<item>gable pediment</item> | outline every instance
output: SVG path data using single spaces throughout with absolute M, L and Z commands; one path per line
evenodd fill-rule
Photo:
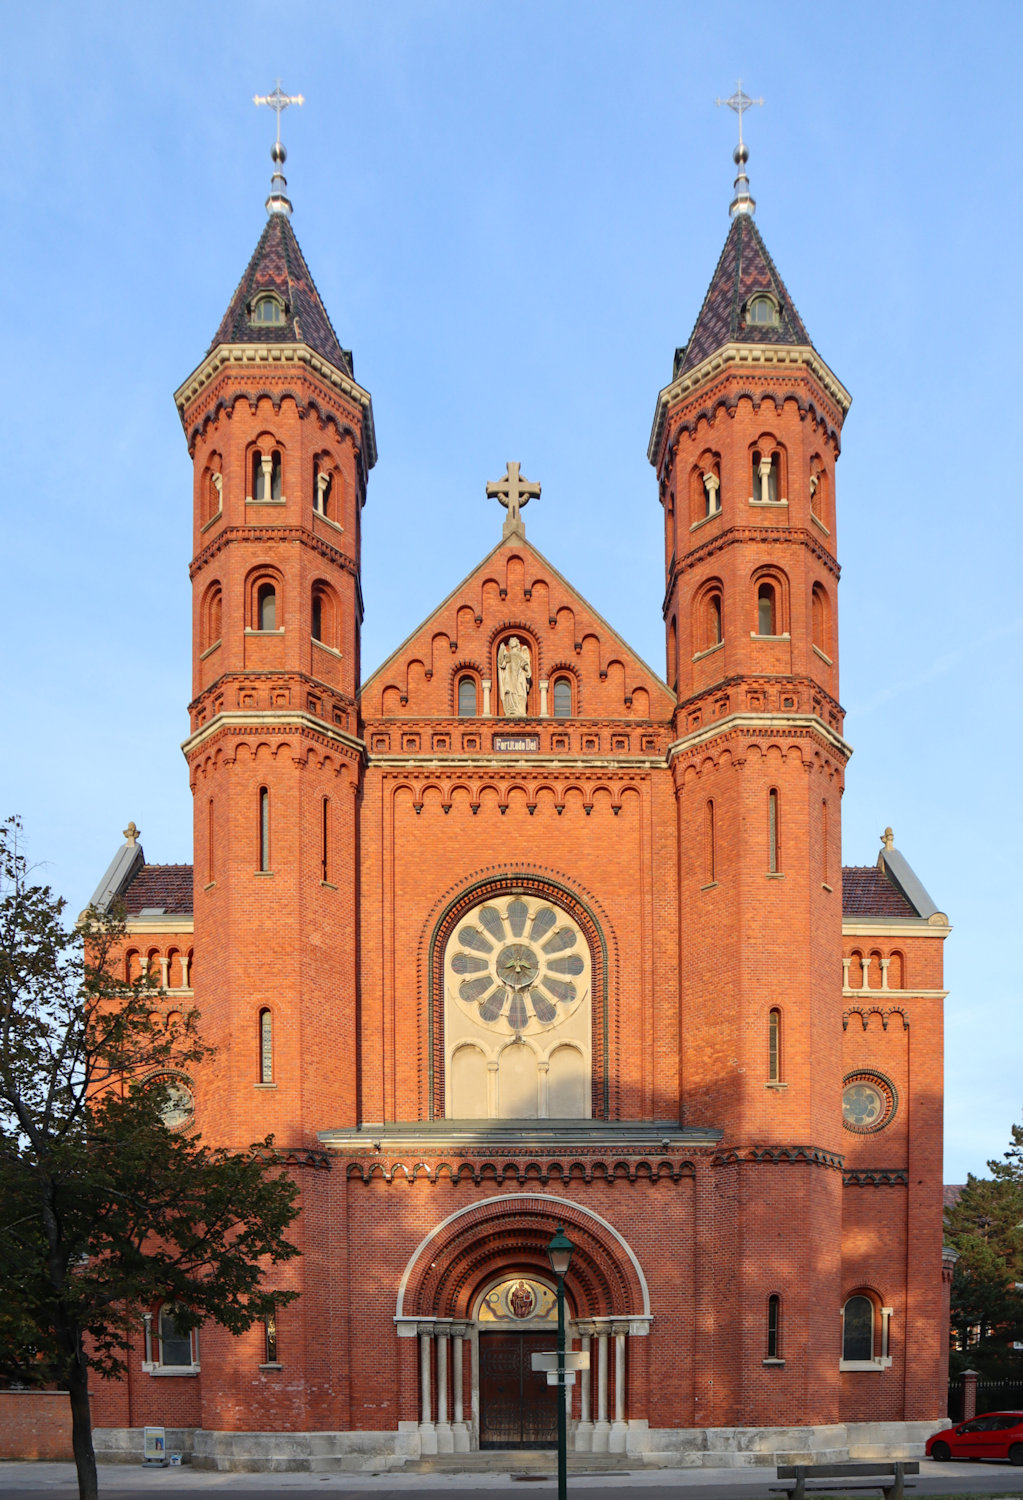
M 523 540 L 499 543 L 420 627 L 364 682 L 361 697 L 363 719 L 449 717 L 458 715 L 458 680 L 469 676 L 478 686 L 477 712 L 483 712 L 486 693 L 493 716 L 502 716 L 499 657 L 512 636 L 528 654 L 530 675 L 525 718 L 553 712 L 553 685 L 560 676 L 569 682 L 574 718 L 630 720 L 668 719 L 676 697 L 660 678 L 537 550 Z

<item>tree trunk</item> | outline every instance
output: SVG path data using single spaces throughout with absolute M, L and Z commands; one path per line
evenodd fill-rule
M 78 1480 L 80 1500 L 98 1500 L 98 1479 L 92 1432 L 91 1415 L 88 1392 L 87 1368 L 80 1348 L 77 1357 L 70 1362 L 68 1383 L 72 1418 L 72 1444 Z

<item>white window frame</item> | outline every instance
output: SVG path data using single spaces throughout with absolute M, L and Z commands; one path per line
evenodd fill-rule
M 847 1360 L 840 1355 L 839 1364 L 840 1371 L 879 1372 L 891 1367 L 893 1360 L 889 1352 L 889 1328 L 894 1309 L 887 1306 L 881 1306 L 879 1310 L 875 1307 L 872 1298 L 868 1298 L 872 1308 L 872 1340 L 874 1336 L 875 1322 L 878 1310 L 881 1317 L 881 1353 L 868 1360 Z M 849 1301 L 855 1296 L 867 1296 L 862 1292 L 856 1292 L 846 1299 L 840 1310 L 840 1350 L 845 1351 L 844 1330 L 846 1310 Z
M 163 1341 L 160 1331 L 162 1314 L 166 1303 L 156 1313 L 143 1313 L 144 1339 L 144 1356 L 142 1364 L 143 1372 L 157 1377 L 198 1375 L 200 1370 L 198 1328 L 192 1328 L 188 1333 L 191 1361 L 188 1365 L 169 1365 L 163 1363 L 162 1352 Z M 154 1330 L 154 1316 L 156 1325 Z

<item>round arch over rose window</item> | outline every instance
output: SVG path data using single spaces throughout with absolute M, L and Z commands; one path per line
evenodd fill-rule
M 588 1118 L 591 1113 L 591 1006 L 592 960 L 585 934 L 572 915 L 544 897 L 526 893 L 490 896 L 464 913 L 447 940 L 443 959 L 444 1005 L 445 1113 L 449 1118 Z

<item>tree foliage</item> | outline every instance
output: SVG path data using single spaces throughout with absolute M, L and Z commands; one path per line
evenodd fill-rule
M 80 1495 L 89 1500 L 97 1493 L 87 1390 L 89 1368 L 109 1377 L 124 1371 L 127 1345 L 155 1301 L 172 1301 L 181 1328 L 210 1320 L 238 1333 L 296 1294 L 267 1286 L 267 1270 L 299 1253 L 284 1236 L 297 1213 L 295 1184 L 273 1165 L 272 1137 L 243 1154 L 209 1147 L 193 1129 L 169 1129 L 163 1114 L 174 1078 L 188 1074 L 210 1056 L 193 1011 L 174 1010 L 144 976 L 128 983 L 119 973 L 124 923 L 93 910 L 69 925 L 62 900 L 33 880 L 22 851 L 20 823 L 13 818 L 0 826 L 0 1257 L 0 1375 L 27 1385 L 58 1384 L 70 1392 Z
M 1001 1160 L 988 1161 L 989 1179 L 970 1175 L 957 1203 L 946 1215 L 946 1238 L 959 1254 L 953 1278 L 951 1313 L 952 1338 L 951 1367 L 954 1373 L 972 1367 L 989 1379 L 1023 1375 L 1023 1354 L 1011 1346 L 1023 1342 L 1023 1294 L 1016 1286 L 1023 1283 L 1023 1126 L 1012 1125 L 1012 1143 Z

